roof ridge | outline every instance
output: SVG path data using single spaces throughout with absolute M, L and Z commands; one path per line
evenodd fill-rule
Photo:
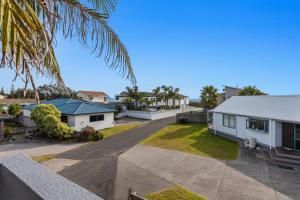
M 79 109 L 84 103 L 85 102 L 80 102 L 80 104 L 76 110 L 75 109 L 74 114 L 76 114 Z

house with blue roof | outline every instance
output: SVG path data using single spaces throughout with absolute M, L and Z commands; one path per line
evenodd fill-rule
M 115 110 L 110 108 L 109 106 L 104 104 L 84 101 L 85 100 L 67 99 L 52 99 L 54 100 L 49 100 L 41 102 L 43 104 L 52 104 L 61 112 L 62 116 L 61 118 L 63 122 L 67 123 L 70 127 L 77 131 L 81 131 L 81 129 L 87 126 L 92 126 L 95 130 L 99 130 L 115 126 L 114 125 L 114 114 Z M 33 104 L 23 107 L 23 117 L 25 118 L 24 123 L 25 126 L 31 126 L 33 122 L 30 119 L 31 110 L 35 108 L 38 104 Z

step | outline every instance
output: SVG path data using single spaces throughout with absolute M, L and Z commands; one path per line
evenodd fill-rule
M 293 170 L 300 169 L 298 165 L 295 165 L 288 163 L 285 162 L 272 160 L 272 158 L 270 157 L 268 152 L 264 152 L 264 158 L 266 163 L 272 165 L 282 168 L 284 168 L 285 166 L 286 169 L 291 168 L 291 170 Z
M 276 148 L 275 147 L 275 151 L 278 156 L 282 157 L 291 158 L 289 159 L 299 160 L 300 162 L 300 156 L 296 155 L 294 155 L 286 153 L 281 152 L 280 149 Z M 287 151 L 286 149 L 285 151 Z
M 277 154 L 274 150 L 270 150 L 272 151 L 268 151 L 268 153 L 271 159 L 275 161 L 283 162 L 289 164 L 300 166 L 300 160 L 297 160 L 285 157 L 279 156 Z

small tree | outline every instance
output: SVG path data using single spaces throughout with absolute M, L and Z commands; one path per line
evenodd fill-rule
M 72 135 L 73 130 L 66 124 L 61 122 L 60 117 L 61 119 L 61 114 L 59 110 L 54 106 L 50 104 L 41 104 L 32 110 L 31 114 L 31 118 L 35 123 L 39 132 L 43 134 L 47 134 L 50 137 L 55 137 L 61 139 L 66 139 L 71 137 Z
M 4 108 L 0 105 L 0 114 L 5 114 L 6 112 Z
M 8 113 L 13 116 L 15 117 L 20 115 L 22 112 L 22 106 L 19 104 L 11 104 L 8 108 Z
M 265 95 L 265 93 L 264 93 L 258 89 L 257 90 L 256 86 L 247 86 L 243 88 L 239 93 L 240 96 L 252 96 Z

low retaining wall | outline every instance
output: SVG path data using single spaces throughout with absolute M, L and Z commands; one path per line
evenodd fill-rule
M 45 167 L 37 163 L 26 156 L 19 154 L 19 155 L 3 158 L 0 159 L 0 194 L 1 192 L 0 200 L 22 200 L 24 199 L 41 200 L 39 199 L 48 200 L 102 200 L 101 198 L 90 192 L 80 186 L 65 178 L 51 171 Z
M 156 111 L 138 111 L 128 110 L 119 114 L 118 116 L 119 118 L 127 116 L 129 117 L 143 119 L 153 120 L 165 118 L 176 116 L 179 113 L 181 113 L 193 111 L 200 111 L 200 108 L 196 108 L 192 107 L 191 108 L 179 109 L 170 110 Z

